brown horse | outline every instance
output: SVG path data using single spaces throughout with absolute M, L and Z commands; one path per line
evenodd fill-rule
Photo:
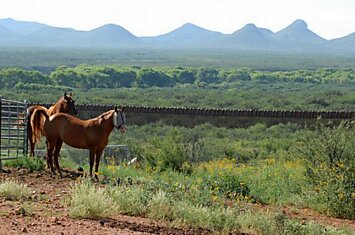
M 33 138 L 31 119 L 31 117 L 36 109 L 40 108 L 42 109 L 46 109 L 47 114 L 50 116 L 56 113 L 64 113 L 77 114 L 77 111 L 75 106 L 75 102 L 72 98 L 72 93 L 67 94 L 67 92 L 65 92 L 63 97 L 60 98 L 54 105 L 47 109 L 45 107 L 38 105 L 34 105 L 28 108 L 27 111 L 27 135 L 30 146 L 30 156 L 34 156 L 34 148 L 37 141 L 39 141 L 41 136 L 39 132 L 36 139 Z M 44 121 L 44 120 L 36 124 L 40 126 L 35 127 L 35 129 L 39 128 L 41 129 L 43 125 Z
M 90 153 L 90 177 L 92 177 L 92 171 L 95 160 L 95 178 L 98 179 L 97 173 L 98 173 L 99 164 L 101 155 L 108 142 L 109 136 L 112 131 L 115 127 L 123 133 L 125 130 L 125 123 L 126 119 L 125 117 L 124 108 L 120 109 L 115 106 L 115 109 L 106 112 L 95 118 L 88 120 L 81 120 L 67 114 L 59 113 L 49 116 L 45 109 L 36 109 L 33 114 L 31 121 L 33 129 L 33 133 L 35 137 L 38 135 L 41 130 L 33 127 L 38 127 L 38 123 L 43 115 L 46 118 L 43 126 L 43 134 L 46 138 L 48 143 L 47 153 L 50 166 L 53 174 L 56 174 L 52 162 L 52 155 L 53 157 L 54 163 L 57 170 L 61 177 L 62 175 L 58 160 L 59 153 L 63 142 L 72 147 L 83 149 L 89 149 Z

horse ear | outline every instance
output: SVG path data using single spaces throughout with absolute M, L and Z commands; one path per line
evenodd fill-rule
M 118 112 L 118 107 L 116 105 L 114 109 L 115 109 L 115 112 Z
M 64 97 L 67 97 L 67 92 L 65 90 Z
M 71 91 L 69 94 L 72 98 L 73 94 Z

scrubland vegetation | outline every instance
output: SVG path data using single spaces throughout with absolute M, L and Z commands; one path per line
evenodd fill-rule
M 305 124 L 287 123 L 274 125 L 258 123 L 237 128 L 217 127 L 207 123 L 200 123 L 188 128 L 168 125 L 158 122 L 142 125 L 136 125 L 128 122 L 128 130 L 125 134 L 113 133 L 110 139 L 110 144 L 127 144 L 133 159 L 137 156 L 138 162 L 129 166 L 125 164 L 117 165 L 114 160 L 101 166 L 99 174 L 102 183 L 98 185 L 85 179 L 74 185 L 64 203 L 72 218 L 102 218 L 117 214 L 138 215 L 162 221 L 172 226 L 203 228 L 213 232 L 226 233 L 234 231 L 268 234 L 352 234 L 351 229 L 327 227 L 312 221 L 305 222 L 288 216 L 277 208 L 288 207 L 295 211 L 308 208 L 323 215 L 353 220 L 355 208 L 355 125 L 352 121 L 329 123 L 324 120 Z M 1 94 L 7 98 L 24 99 L 37 102 L 53 102 L 66 90 L 74 91 L 76 103 L 118 104 L 133 105 L 255 109 L 336 110 L 355 110 L 354 69 L 330 69 L 283 71 L 261 71 L 250 69 L 212 68 L 193 68 L 94 66 L 80 65 L 75 67 L 59 67 L 49 72 L 32 71 L 15 68 L 0 69 Z M 6 166 L 29 168 L 33 170 L 44 169 L 44 164 L 39 160 L 34 161 L 26 159 L 5 162 Z M 77 160 L 62 153 L 62 166 L 74 168 L 79 166 Z M 5 197 L 3 192 L 9 182 L 0 184 L 0 196 Z M 260 210 L 265 205 L 276 210 Z

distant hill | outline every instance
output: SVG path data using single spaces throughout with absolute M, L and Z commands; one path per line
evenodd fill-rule
M 19 36 L 19 35 L 7 28 L 1 25 L 0 26 L 0 44 L 5 44 L 5 45 L 11 42 L 11 40 L 13 40 Z
M 329 41 L 328 47 L 334 50 L 338 50 L 342 51 L 347 50 L 350 52 L 351 52 L 355 53 L 355 32 L 351 34 L 341 38 L 335 39 Z
M 23 39 L 26 46 L 45 47 L 68 47 L 77 46 L 75 42 L 80 38 L 81 34 L 80 32 L 70 28 L 61 28 L 49 26 L 42 28 L 37 31 L 30 34 L 24 36 Z
M 19 21 L 8 18 L 6 19 L 0 19 L 0 47 L 52 47 L 75 48 L 167 48 L 177 49 L 182 48 L 197 48 L 245 50 L 276 52 L 326 52 L 333 53 L 337 52 L 346 53 L 355 53 L 355 33 L 349 35 L 345 37 L 328 41 L 310 30 L 309 30 L 306 22 L 302 20 L 296 20 L 288 26 L 274 34 L 270 29 L 260 28 L 253 24 L 247 24 L 242 28 L 237 30 L 231 34 L 223 34 L 219 32 L 209 30 L 190 23 L 185 24 L 178 28 L 165 34 L 149 37 L 137 37 L 121 26 L 113 24 L 107 24 L 89 31 L 80 31 L 70 28 L 59 28 L 36 22 Z
M 146 43 L 150 46 L 161 47 L 203 47 L 209 47 L 213 46 L 212 44 L 223 37 L 223 34 L 219 32 L 211 31 L 190 23 L 186 23 L 180 27 L 168 33 L 161 35 L 153 37 L 147 37 L 143 38 Z
M 224 47 L 229 47 L 241 49 L 260 49 L 258 50 L 274 48 L 276 45 L 272 38 L 273 32 L 267 29 L 259 28 L 252 24 L 247 24 L 242 28 L 229 35 L 224 38 L 223 43 Z
M 327 40 L 319 36 L 310 30 L 309 30 L 306 22 L 302 20 L 297 20 L 285 28 L 274 34 L 274 38 L 281 41 L 288 43 L 305 44 L 321 44 L 326 42 Z
M 42 28 L 47 27 L 47 25 L 35 22 L 22 21 L 18 21 L 10 18 L 5 18 L 7 19 L 0 19 L 0 25 L 3 26 L 20 35 L 26 35 L 37 31 L 41 29 Z
M 81 40 L 81 45 L 97 47 L 113 47 L 130 46 L 139 45 L 140 41 L 137 37 L 122 27 L 114 24 L 109 24 L 102 26 L 93 30 L 83 33 Z

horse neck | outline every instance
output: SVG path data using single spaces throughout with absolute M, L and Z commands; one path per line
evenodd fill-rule
M 114 117 L 113 113 L 110 112 L 106 114 L 102 117 L 100 117 L 104 120 L 101 121 L 101 126 L 102 124 L 105 131 L 106 129 L 107 134 L 110 135 L 110 134 L 114 128 L 113 121 L 113 115 Z
M 57 101 L 53 106 L 51 106 L 48 110 L 49 115 L 51 115 L 61 112 L 63 112 L 61 104 L 62 101 L 61 100 Z

